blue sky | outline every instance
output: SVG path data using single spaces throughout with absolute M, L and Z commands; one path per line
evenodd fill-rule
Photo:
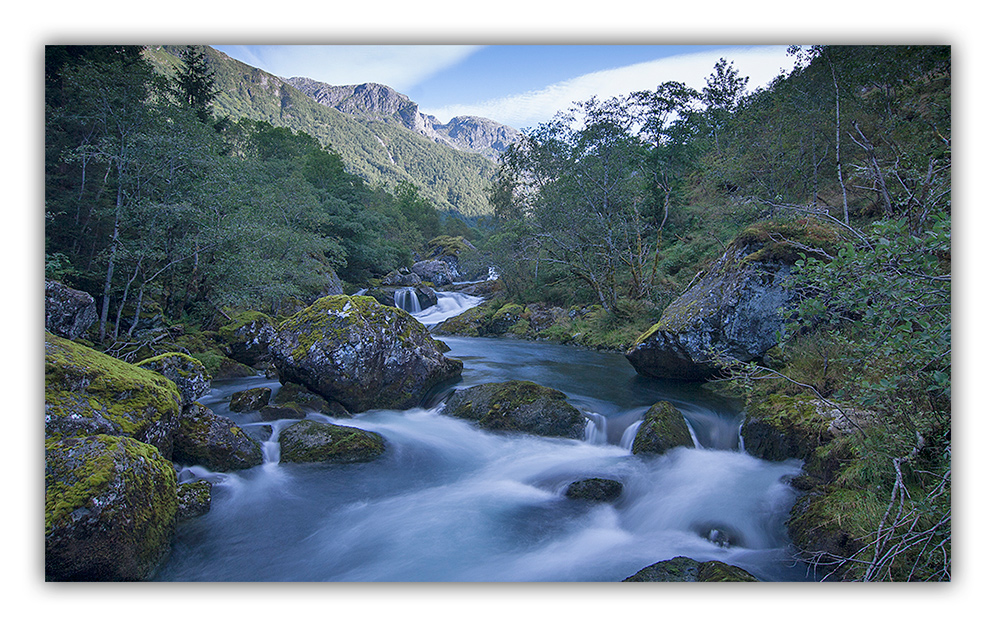
M 505 45 L 482 46 L 450 45 L 345 45 L 339 46 L 283 45 L 246 46 L 228 45 L 213 47 L 245 63 L 283 77 L 304 76 L 334 85 L 374 82 L 387 85 L 415 100 L 423 113 L 432 114 L 446 124 L 454 115 L 479 115 L 521 129 L 550 119 L 557 111 L 568 109 L 572 103 L 594 96 L 604 99 L 643 89 L 653 89 L 663 81 L 679 81 L 700 89 L 719 58 L 729 59 L 749 81 L 749 88 L 763 87 L 783 69 L 791 69 L 793 61 L 786 53 L 787 45 L 757 46 L 681 45 Z

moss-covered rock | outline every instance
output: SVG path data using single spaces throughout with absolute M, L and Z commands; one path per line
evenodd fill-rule
M 159 374 L 116 359 L 46 332 L 45 351 L 45 415 L 46 435 L 63 437 L 102 434 L 131 437 L 157 447 L 164 456 L 171 457 L 174 436 L 179 426 L 181 406 L 181 396 L 175 384 Z
M 758 582 L 757 578 L 741 568 L 717 561 L 698 562 L 687 557 L 677 557 L 666 561 L 662 561 L 646 567 L 635 574 L 625 579 L 624 582 Z
M 316 422 L 308 419 L 304 419 L 282 430 L 278 436 L 281 463 L 306 463 L 310 462 L 345 463 L 368 462 L 382 455 L 386 449 L 384 439 L 378 434 L 356 428 Z
M 292 382 L 284 383 L 271 400 L 274 405 L 287 405 L 292 404 L 300 408 L 332 416 L 345 416 L 349 413 L 339 404 L 331 404 L 321 396 L 311 391 L 304 386 Z
M 566 395 L 562 392 L 527 381 L 511 381 L 502 383 L 487 383 L 456 391 L 445 404 L 444 412 L 449 415 L 474 421 L 482 427 L 490 430 L 523 432 L 544 436 L 583 438 L 587 421 L 580 411 L 569 404 Z
M 206 514 L 210 510 L 211 496 L 211 483 L 205 480 L 196 480 L 198 481 L 183 483 L 178 486 L 178 508 L 177 519 L 178 523 L 190 519 Z
M 486 333 L 490 335 L 501 335 L 507 333 L 516 325 L 523 321 L 525 308 L 521 305 L 513 303 L 509 303 L 502 307 L 492 316 L 485 329 Z
M 659 321 L 637 339 L 626 354 L 637 373 L 651 377 L 684 380 L 705 380 L 720 373 L 715 361 L 719 357 L 745 362 L 761 360 L 768 350 L 777 344 L 785 324 L 779 310 L 791 305 L 798 295 L 783 286 L 801 255 L 826 257 L 825 246 L 830 250 L 837 241 L 836 234 L 821 227 L 805 228 L 794 222 L 783 224 L 769 222 L 749 227 L 731 243 L 721 256 L 682 294 L 666 307 Z
M 214 471 L 223 472 L 250 468 L 263 463 L 261 444 L 230 419 L 219 416 L 206 407 L 198 403 L 194 403 L 183 411 L 174 449 L 174 461 L 181 464 L 203 466 Z
M 168 552 L 178 510 L 178 492 L 174 468 L 154 447 L 127 437 L 97 435 L 78 438 L 50 438 L 46 440 L 45 497 L 45 567 L 47 580 L 104 581 L 141 580 L 149 578 Z
M 444 355 L 445 345 L 433 338 L 424 326 L 402 310 L 381 305 L 372 297 L 343 295 L 319 299 L 308 308 L 280 324 L 272 349 L 272 357 L 282 384 L 290 382 L 301 384 L 331 402 L 338 402 L 350 412 L 360 412 L 374 408 L 405 409 L 417 406 L 434 388 L 459 376 L 463 364 Z
M 241 363 L 250 366 L 256 366 L 262 360 L 269 359 L 269 345 L 275 334 L 275 323 L 273 319 L 265 314 L 255 311 L 247 311 L 234 316 L 231 321 L 219 329 L 219 337 L 228 356 Z
M 589 501 L 612 502 L 619 498 L 622 494 L 623 486 L 619 481 L 609 479 L 597 478 L 591 478 L 574 482 L 568 486 L 566 493 L 566 498 Z
M 469 337 L 478 337 L 486 334 L 485 328 L 494 312 L 490 309 L 489 305 L 480 305 L 467 310 L 456 316 L 446 319 L 433 327 L 436 334 Z
M 675 447 L 693 447 L 694 443 L 688 426 L 682 414 L 670 403 L 666 401 L 660 401 L 652 406 L 645 414 L 635 437 L 631 450 L 635 454 L 662 454 Z
M 238 391 L 233 393 L 230 400 L 229 409 L 235 412 L 244 413 L 256 411 L 265 406 L 270 402 L 272 391 L 269 387 L 257 387 L 242 391 Z
M 186 406 L 192 403 L 209 392 L 211 379 L 202 363 L 189 355 L 174 352 L 160 355 L 138 362 L 136 366 L 159 373 L 174 383 L 180 393 L 182 404 Z
M 741 432 L 746 452 L 766 460 L 779 461 L 791 458 L 806 459 L 820 446 L 833 438 L 831 426 L 837 415 L 828 412 L 825 406 L 811 394 L 788 395 L 776 393 L 749 400 L 745 408 L 745 419 Z
M 251 367 L 227 357 L 223 357 L 220 361 L 217 372 L 212 376 L 217 379 L 231 379 L 256 376 L 257 371 Z

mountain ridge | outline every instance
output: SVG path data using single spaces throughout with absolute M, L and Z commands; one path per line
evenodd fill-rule
M 496 162 L 478 153 L 458 150 L 448 142 L 437 141 L 393 121 L 357 117 L 318 103 L 285 79 L 232 58 L 218 50 L 205 45 L 208 64 L 214 77 L 217 94 L 213 102 L 214 114 L 219 117 L 257 120 L 309 134 L 340 155 L 349 171 L 363 178 L 368 184 L 392 189 L 401 182 L 410 182 L 442 212 L 470 217 L 491 214 L 487 191 L 499 169 Z M 163 74 L 172 75 L 179 65 L 178 54 L 185 46 L 146 46 L 145 57 Z
M 333 85 L 305 77 L 292 77 L 284 80 L 318 103 L 359 118 L 397 124 L 437 142 L 446 144 L 459 150 L 478 153 L 496 162 L 501 154 L 521 133 L 515 129 L 484 117 L 467 115 L 454 117 L 445 124 L 434 116 L 420 112 L 417 103 L 389 86 L 373 82 L 348 85 Z

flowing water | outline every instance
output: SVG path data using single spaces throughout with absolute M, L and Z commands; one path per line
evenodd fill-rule
M 799 461 L 764 462 L 739 451 L 740 408 L 695 386 L 670 384 L 637 376 L 622 355 L 519 340 L 445 337 L 451 355 L 464 361 L 462 386 L 524 378 L 563 391 L 591 420 L 585 441 L 486 432 L 434 409 L 368 412 L 348 418 L 309 417 L 378 432 L 387 440 L 387 453 L 373 463 L 279 465 L 278 432 L 291 421 L 276 422 L 265 446 L 265 464 L 249 470 L 222 474 L 195 467 L 183 470 L 182 477 L 206 477 L 213 483 L 211 512 L 180 525 L 171 555 L 158 574 L 158 580 L 197 581 L 619 581 L 656 562 L 680 556 L 738 564 L 763 580 L 803 580 L 808 572 L 790 559 L 784 523 L 796 494 L 785 480 L 800 471 Z M 645 409 L 659 400 L 669 400 L 682 412 L 695 437 L 696 448 L 678 448 L 660 456 L 633 456 L 627 450 Z M 216 382 L 202 403 L 266 439 L 258 413 L 237 414 L 227 411 L 232 392 L 262 385 L 279 388 L 279 382 L 258 377 Z M 575 501 L 563 496 L 570 482 L 593 477 L 616 479 L 624 484 L 623 496 L 614 504 Z

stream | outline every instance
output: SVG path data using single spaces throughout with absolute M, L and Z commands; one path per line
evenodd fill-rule
M 440 337 L 465 364 L 459 387 L 521 378 L 560 390 L 591 420 L 585 441 L 488 432 L 440 412 L 439 406 L 401 411 L 374 410 L 343 419 L 314 414 L 308 417 L 381 433 L 388 451 L 374 462 L 355 464 L 279 464 L 278 433 L 291 420 L 262 424 L 258 413 L 239 414 L 227 410 L 231 393 L 259 386 L 279 389 L 279 382 L 258 377 L 214 381 L 210 393 L 199 401 L 220 415 L 227 416 L 265 442 L 263 465 L 244 471 L 218 474 L 196 466 L 182 470 L 182 479 L 206 478 L 213 483 L 210 512 L 180 525 L 170 554 L 155 578 L 162 581 L 489 581 L 619 581 L 656 562 L 679 556 L 737 564 L 764 581 L 808 580 L 806 567 L 792 560 L 784 522 L 797 493 L 785 481 L 800 471 L 800 461 L 766 462 L 739 451 L 740 408 L 733 401 L 713 395 L 694 385 L 669 383 L 637 376 L 623 355 L 559 345 L 510 339 Z M 660 399 L 670 401 L 682 412 L 694 436 L 696 448 L 676 448 L 661 456 L 633 456 L 628 448 L 644 411 Z M 570 482 L 593 477 L 616 479 L 624 484 L 623 495 L 613 504 L 572 500 L 563 496 Z

